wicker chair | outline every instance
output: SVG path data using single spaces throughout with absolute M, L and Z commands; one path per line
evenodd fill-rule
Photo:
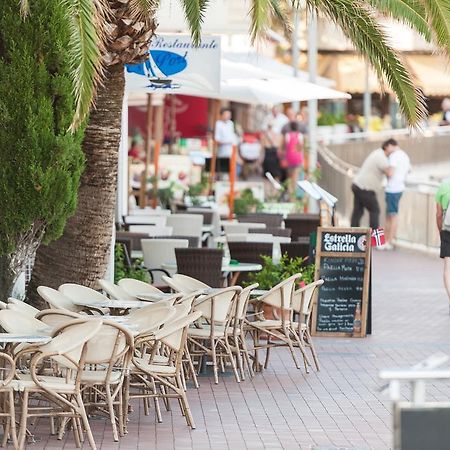
M 219 249 L 199 248 L 176 248 L 175 252 L 177 264 L 177 272 L 194 278 L 212 287 L 223 287 L 222 265 L 223 250 Z
M 298 242 L 293 242 L 289 243 L 280 243 L 281 255 L 287 254 L 289 258 L 298 258 L 296 257 L 304 258 L 309 257 L 310 252 L 310 248 L 309 244 Z
M 231 258 L 236 260 L 240 262 L 251 263 L 264 263 L 260 255 L 268 256 L 272 257 L 273 248 L 273 244 L 269 242 L 228 242 L 228 246 L 230 251 Z
M 241 215 L 237 218 L 239 222 L 254 223 L 265 223 L 267 227 L 281 227 L 283 221 L 283 217 L 281 214 L 259 213 L 248 213 L 250 214 Z
M 150 234 L 146 233 L 127 232 L 121 231 L 116 231 L 116 242 L 126 241 L 131 242 L 131 250 L 129 247 L 127 248 L 130 252 L 131 257 L 131 251 L 135 250 L 142 251 L 141 239 L 148 239 Z
M 123 251 L 123 257 L 124 263 L 126 267 L 130 268 L 132 264 L 131 262 L 132 240 L 127 238 L 124 238 L 120 239 L 116 239 L 116 240 L 115 244 L 121 246 Z
M 274 236 L 287 237 L 291 237 L 291 229 L 287 228 L 275 227 L 267 227 L 264 229 L 252 229 L 250 228 L 248 232 L 252 234 L 259 233 L 266 234 L 270 234 Z
M 292 232 L 291 236 L 293 241 L 295 241 L 300 237 L 309 236 L 311 232 L 315 232 L 320 225 L 320 216 L 317 214 L 293 214 L 288 216 L 285 220 L 285 224 L 286 228 L 291 228 Z
M 269 242 L 228 242 L 229 249 L 231 258 L 243 263 L 256 263 L 263 264 L 262 255 L 272 257 L 273 253 L 273 243 Z M 242 272 L 239 277 L 239 284 L 248 280 L 248 274 L 252 272 Z
M 195 208 L 188 208 L 187 211 L 188 214 L 198 214 L 203 215 L 204 220 L 203 223 L 205 225 L 211 225 L 213 220 L 213 212 L 211 209 L 194 207 Z

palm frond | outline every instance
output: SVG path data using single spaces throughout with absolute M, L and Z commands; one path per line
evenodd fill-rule
M 250 11 L 251 22 L 250 26 L 250 30 L 251 42 L 255 42 L 259 35 L 267 29 L 269 22 L 273 9 L 271 0 L 252 0 L 252 5 Z
M 292 26 L 291 21 L 289 16 L 289 12 L 286 8 L 286 3 L 279 0 L 270 0 L 272 14 L 271 15 L 273 20 L 279 24 L 283 29 L 283 30 L 287 37 L 291 34 L 292 30 Z
M 390 46 L 384 33 L 369 10 L 358 0 L 307 0 L 308 5 L 316 9 L 324 14 L 338 25 L 360 53 L 368 59 L 380 79 L 384 77 L 398 98 L 400 109 L 411 125 L 416 125 L 427 115 L 423 96 L 415 86 L 408 71 L 402 63 L 396 53 Z
M 29 0 L 20 0 L 19 5 L 20 9 L 20 13 L 23 18 L 27 17 L 30 11 L 30 9 Z
M 153 17 L 155 13 L 159 6 L 160 2 L 159 0 L 130 0 L 130 5 L 129 9 L 130 17 L 139 21 L 147 21 L 149 17 Z
M 204 18 L 204 14 L 210 0 L 180 0 L 185 13 L 185 17 L 191 33 L 194 44 L 196 45 L 200 44 L 201 40 L 201 29 Z
M 61 0 L 67 12 L 70 30 L 70 41 L 69 53 L 71 64 L 73 82 L 76 105 L 76 111 L 71 126 L 71 130 L 75 130 L 82 122 L 87 115 L 92 104 L 95 94 L 97 85 L 101 79 L 102 75 L 102 70 L 101 59 L 104 39 L 106 39 L 103 33 L 103 20 L 106 14 L 106 4 L 99 1 L 94 2 L 91 0 Z
M 447 0 L 424 0 L 423 4 L 426 11 L 428 19 L 431 25 L 437 44 L 448 53 L 450 53 L 450 2 Z
M 407 25 L 418 32 L 420 34 L 429 42 L 432 38 L 429 25 L 426 18 L 426 11 L 423 4 L 420 0 L 369 0 L 369 4 L 384 15 Z

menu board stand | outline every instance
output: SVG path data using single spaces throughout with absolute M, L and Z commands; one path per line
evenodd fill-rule
M 372 324 L 368 323 L 369 316 L 370 268 L 371 264 L 370 251 L 371 228 L 329 228 L 319 227 L 317 236 L 316 253 L 316 279 L 324 279 L 325 283 L 321 286 L 316 295 L 312 320 L 312 335 L 319 336 L 365 337 Z

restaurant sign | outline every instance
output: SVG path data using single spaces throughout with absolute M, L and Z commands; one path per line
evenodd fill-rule
M 126 65 L 126 84 L 128 92 L 139 91 L 158 91 L 166 93 L 179 93 L 188 94 L 191 90 L 193 95 L 201 91 L 216 92 L 220 90 L 220 36 L 203 36 L 199 45 L 195 46 L 190 36 L 177 34 L 161 34 L 152 38 L 148 53 L 148 59 L 140 64 Z
M 366 248 L 367 239 L 365 233 L 328 232 L 324 232 L 323 234 L 321 251 L 324 252 L 355 253 L 356 252 L 365 252 Z

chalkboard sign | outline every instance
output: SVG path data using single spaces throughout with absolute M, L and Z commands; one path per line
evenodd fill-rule
M 313 335 L 321 336 L 332 336 L 362 337 L 366 335 L 370 268 L 370 228 L 318 228 L 316 248 L 316 279 L 322 279 L 326 282 L 320 287 L 316 296 L 313 315 L 312 330 Z

